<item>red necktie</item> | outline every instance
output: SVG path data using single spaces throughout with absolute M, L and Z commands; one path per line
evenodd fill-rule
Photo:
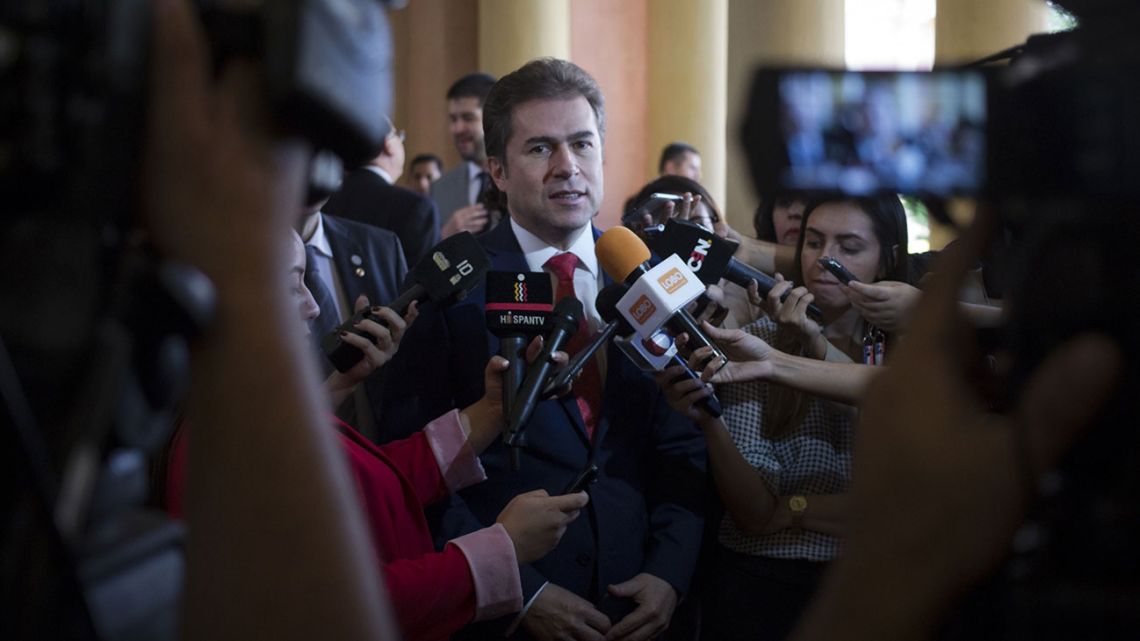
M 591 358 L 573 385 L 573 390 L 589 436 L 591 439 L 601 413 L 602 405 L 602 387 L 601 373 L 596 360 Z M 563 253 L 552 257 L 544 265 L 557 279 L 555 302 L 568 296 L 577 298 L 572 277 L 580 261 L 573 253 Z M 584 313 L 576 332 L 563 348 L 571 357 L 589 344 L 591 337 Z

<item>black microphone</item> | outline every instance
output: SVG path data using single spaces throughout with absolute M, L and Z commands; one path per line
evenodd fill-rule
M 402 316 L 412 302 L 430 300 L 443 304 L 448 304 L 465 296 L 469 290 L 479 284 L 491 264 L 481 246 L 469 232 L 463 232 L 449 237 L 438 244 L 409 272 L 406 282 L 411 283 L 404 292 L 387 306 Z M 322 351 L 339 372 L 347 372 L 363 358 L 363 352 L 340 339 L 340 332 L 351 332 L 372 340 L 372 335 L 358 329 L 354 325 L 365 318 L 387 325 L 382 319 L 371 314 L 369 308 L 357 312 L 349 319 L 323 337 L 321 341 Z
M 660 233 L 651 236 L 652 249 L 661 256 L 676 255 L 706 284 L 715 284 L 722 278 L 747 289 L 750 279 L 757 282 L 759 295 L 764 298 L 778 282 L 765 273 L 733 258 L 737 244 L 719 237 L 715 233 L 689 221 L 674 219 L 669 222 Z M 812 302 L 807 306 L 806 315 L 818 323 L 822 323 L 822 310 Z M 786 291 L 781 300 L 788 295 Z
M 553 355 L 576 333 L 583 314 L 582 304 L 574 297 L 568 296 L 558 301 L 546 323 L 546 334 L 540 353 L 527 369 L 526 376 L 510 411 L 508 447 L 520 447 L 524 445 L 523 429 L 535 410 L 554 364 Z
M 595 250 L 601 266 L 613 280 L 632 286 L 644 277 L 650 268 L 647 263 L 651 256 L 648 247 L 629 229 L 622 227 L 613 227 L 602 234 L 596 243 Z M 669 314 L 663 325 L 675 335 L 686 333 L 689 339 L 684 348 L 687 355 L 698 348 L 708 346 L 713 353 L 703 366 L 711 366 L 718 370 L 727 363 L 727 359 L 721 351 L 703 332 L 694 318 L 684 308 L 685 301 L 674 301 L 676 305 L 670 303 L 668 310 Z M 689 278 L 678 270 L 673 270 L 659 278 L 655 288 L 666 296 L 686 285 Z M 642 297 L 627 311 L 640 321 L 645 322 L 660 311 L 652 301 Z
M 608 341 L 621 330 L 617 320 L 610 320 L 592 341 L 570 360 L 566 367 L 556 373 L 544 390 L 544 397 L 555 396 L 569 390 L 575 378 L 582 370 L 593 355 Z M 614 307 L 627 290 L 623 287 L 615 287 L 616 284 L 611 283 L 600 291 L 596 298 L 595 307 L 599 308 L 603 305 Z
M 616 333 L 633 341 L 640 341 L 643 347 L 655 356 L 663 356 L 668 352 L 660 344 L 648 339 L 642 339 L 636 335 L 633 328 L 617 310 L 616 304 L 629 288 L 624 283 L 612 283 L 600 292 L 595 303 L 600 317 L 609 324 L 616 326 Z M 687 363 L 678 353 L 674 352 L 669 360 L 661 370 L 669 366 L 678 365 L 684 369 L 684 373 L 671 382 L 675 383 L 687 379 L 700 380 L 700 376 L 689 367 Z M 717 395 L 713 394 L 698 401 L 695 405 L 714 418 L 722 416 L 723 411 Z M 647 361 L 647 365 L 654 366 Z
M 542 272 L 521 272 L 491 271 L 486 274 L 485 317 L 488 330 L 500 339 L 500 355 L 507 359 L 509 366 L 503 374 L 503 407 L 505 412 L 514 406 L 517 393 L 523 381 L 527 366 L 524 352 L 529 341 L 534 337 L 542 333 L 551 312 L 553 297 L 553 290 L 549 274 Z M 509 424 L 504 415 L 503 428 L 503 440 L 506 444 L 510 438 Z M 512 467 L 518 469 L 518 449 L 511 449 Z

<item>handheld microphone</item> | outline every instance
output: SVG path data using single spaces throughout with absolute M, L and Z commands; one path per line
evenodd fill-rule
M 430 300 L 444 304 L 449 304 L 465 296 L 469 290 L 477 285 L 490 266 L 490 262 L 481 246 L 468 231 L 448 237 L 435 246 L 408 274 L 408 280 L 411 284 L 399 297 L 386 305 L 402 317 L 412 302 Z M 351 332 L 372 340 L 371 335 L 353 326 L 365 317 L 385 325 L 379 317 L 374 316 L 366 309 L 356 313 L 348 320 L 324 336 L 321 341 L 322 351 L 339 372 L 347 372 L 363 358 L 363 352 L 340 339 L 340 332 Z
M 521 272 L 489 271 L 486 276 L 485 318 L 488 330 L 500 339 L 500 355 L 507 359 L 509 366 L 503 374 L 503 408 L 509 409 L 515 404 L 517 393 L 523 381 L 527 365 L 524 352 L 527 345 L 532 338 L 542 333 L 552 308 L 553 290 L 549 275 L 542 272 Z M 503 439 L 505 444 L 509 439 L 508 422 L 504 416 L 503 427 Z M 512 467 L 517 468 L 517 450 L 511 449 Z
M 608 320 L 595 338 L 590 343 L 575 355 L 563 369 L 556 373 L 544 390 L 543 398 L 559 395 L 569 390 L 574 380 L 597 351 L 608 341 L 621 331 L 620 316 L 612 320 Z M 598 293 L 594 306 L 599 309 L 604 305 L 612 308 L 616 306 L 617 302 L 624 294 L 627 288 L 617 283 L 611 283 Z
M 650 338 L 662 325 L 675 335 L 686 333 L 689 338 L 686 348 L 686 355 L 699 347 L 709 346 L 713 356 L 703 365 L 718 370 L 727 363 L 727 359 L 717 346 L 704 334 L 694 318 L 683 308 L 705 291 L 705 285 L 675 256 L 670 256 L 651 269 L 647 263 L 650 257 L 649 248 L 630 230 L 623 227 L 613 227 L 602 234 L 596 243 L 595 251 L 602 267 L 613 280 L 629 285 L 629 290 L 618 303 L 618 310 L 642 338 Z
M 545 325 L 546 333 L 542 348 L 534 362 L 530 364 L 514 404 L 510 408 L 507 443 L 511 447 L 520 447 L 524 445 L 523 430 L 539 401 L 554 363 L 553 356 L 569 339 L 577 331 L 583 315 L 582 303 L 573 297 L 567 296 L 560 300 L 555 306 Z
M 689 221 L 675 219 L 666 224 L 661 232 L 650 237 L 655 252 L 662 256 L 676 254 L 706 284 L 715 284 L 722 278 L 747 289 L 750 279 L 757 282 L 759 295 L 765 298 L 777 281 L 770 276 L 734 258 L 736 244 L 721 238 L 711 231 Z M 813 303 L 808 305 L 806 313 L 810 319 L 822 323 L 822 311 Z
M 635 333 L 633 327 L 622 317 L 617 308 L 617 302 L 629 288 L 621 283 L 612 283 L 599 293 L 596 303 L 597 310 L 602 319 L 611 325 L 617 326 L 616 333 L 624 337 L 629 337 L 629 342 L 638 351 L 638 357 L 624 349 L 622 351 L 641 368 L 647 367 L 655 371 L 661 371 L 670 366 L 679 365 L 684 369 L 684 373 L 671 382 L 675 383 L 685 379 L 700 380 L 700 376 L 690 368 L 685 360 L 678 354 L 671 337 L 661 332 L 648 339 L 643 339 Z M 722 416 L 722 406 L 714 393 L 697 401 L 696 406 L 714 418 Z

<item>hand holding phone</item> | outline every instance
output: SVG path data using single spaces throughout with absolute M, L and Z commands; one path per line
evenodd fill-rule
M 847 269 L 843 265 L 833 258 L 828 256 L 824 256 L 817 260 L 819 264 L 835 276 L 844 286 L 852 281 L 858 281 L 858 279 Z

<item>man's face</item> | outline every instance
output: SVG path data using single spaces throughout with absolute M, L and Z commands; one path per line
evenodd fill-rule
M 585 98 L 580 96 L 570 99 L 536 100 L 520 104 L 513 110 L 511 133 L 506 145 L 506 164 L 496 157 L 489 160 L 492 178 L 506 195 L 511 216 L 523 227 L 552 245 L 574 238 L 574 233 L 588 225 L 595 214 L 603 197 L 602 144 L 593 110 Z
M 410 175 L 410 185 L 412 190 L 425 196 L 430 194 L 430 189 L 431 185 L 434 181 L 438 180 L 441 175 L 438 165 L 433 161 L 426 161 L 412 165 Z
M 671 175 L 678 175 L 686 177 L 700 183 L 701 175 L 701 157 L 697 154 L 686 151 L 677 159 L 666 162 L 664 174 Z
M 474 97 L 462 97 L 448 101 L 449 123 L 449 128 L 459 154 L 464 160 L 474 162 L 481 162 L 485 159 L 484 138 L 482 116 L 483 111 L 479 99 Z

